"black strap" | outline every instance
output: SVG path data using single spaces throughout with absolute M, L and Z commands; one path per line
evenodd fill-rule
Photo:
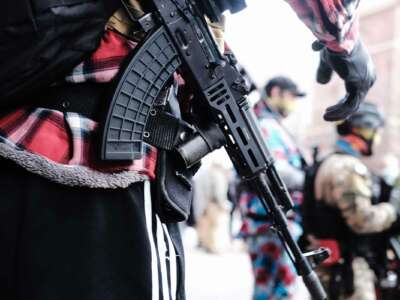
M 101 114 L 104 108 L 108 106 L 108 99 L 107 99 L 109 84 L 105 83 L 87 83 L 75 84 L 63 84 L 58 86 L 50 87 L 51 88 L 36 97 L 40 97 L 39 101 L 34 104 L 38 106 L 49 109 L 57 110 L 65 113 L 68 112 L 74 112 L 98 122 L 101 120 Z
M 60 111 L 64 113 L 72 112 L 77 113 L 97 122 L 102 122 L 105 117 L 105 112 L 109 104 L 109 94 L 110 83 L 85 83 L 78 84 L 74 83 L 61 85 L 52 87 L 39 96 L 40 100 L 34 104 L 44 108 Z M 150 144 L 160 149 L 169 150 L 173 149 L 189 134 L 193 133 L 193 128 L 185 122 L 169 113 L 159 109 L 152 109 L 149 114 L 147 121 L 143 139 L 146 143 Z

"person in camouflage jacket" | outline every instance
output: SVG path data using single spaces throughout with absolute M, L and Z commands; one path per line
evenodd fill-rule
M 314 227 L 319 226 L 316 240 L 312 230 L 308 237 L 314 246 L 323 246 L 318 238 L 337 240 L 338 250 L 343 261 L 343 270 L 351 270 L 353 283 L 349 289 L 337 290 L 337 296 L 341 299 L 376 300 L 374 280 L 376 276 L 368 263 L 364 248 L 373 240 L 364 240 L 367 235 L 385 232 L 398 232 L 400 223 L 397 209 L 391 203 L 385 202 L 375 203 L 374 198 L 371 174 L 360 158 L 372 155 L 374 142 L 377 138 L 379 128 L 383 126 L 383 117 L 375 105 L 369 102 L 364 102 L 357 113 L 336 125 L 339 136 L 336 142 L 336 151 L 321 162 L 316 172 L 313 185 L 314 191 L 315 210 L 311 215 L 309 211 L 307 217 L 313 216 L 320 219 L 315 222 Z M 321 279 L 326 284 L 328 292 L 333 290 L 329 288 L 329 284 L 333 270 L 338 265 L 332 267 L 324 266 L 319 270 Z

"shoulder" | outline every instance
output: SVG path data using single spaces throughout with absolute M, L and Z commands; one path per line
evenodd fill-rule
M 315 182 L 316 193 L 323 198 L 330 198 L 324 200 L 331 201 L 338 200 L 344 196 L 353 194 L 362 195 L 369 198 L 371 194 L 371 176 L 367 168 L 358 158 L 346 155 L 336 155 L 336 154 L 329 157 L 323 162 L 317 172 Z
M 326 172 L 335 174 L 340 177 L 342 176 L 345 177 L 353 175 L 363 177 L 371 177 L 368 168 L 363 164 L 361 160 L 355 157 L 348 155 L 334 154 L 325 159 L 321 164 L 320 169 L 321 172 Z

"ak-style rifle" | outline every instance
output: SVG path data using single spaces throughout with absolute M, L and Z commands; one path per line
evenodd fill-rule
M 272 157 L 265 145 L 254 117 L 246 99 L 248 89 L 240 73 L 230 59 L 221 54 L 207 25 L 206 17 L 212 21 L 218 21 L 225 9 L 239 10 L 244 1 L 182 0 L 145 0 L 151 11 L 139 19 L 133 20 L 147 33 L 147 37 L 136 49 L 117 86 L 112 99 L 104 129 L 102 148 L 102 158 L 106 160 L 128 160 L 141 158 L 142 143 L 153 134 L 146 129 L 149 120 L 158 113 L 154 108 L 158 97 L 173 75 L 178 69 L 186 76 L 185 80 L 194 84 L 196 90 L 194 104 L 198 108 L 193 110 L 196 130 L 190 134 L 182 134 L 180 142 L 174 146 L 184 165 L 189 168 L 217 147 L 224 146 L 238 174 L 256 189 L 260 199 L 298 272 L 302 277 L 313 298 L 320 300 L 328 298 L 312 266 L 327 253 L 323 250 L 303 254 L 288 229 L 286 214 L 293 206 L 292 201 L 286 188 L 275 168 Z M 231 3 L 240 4 L 235 6 Z

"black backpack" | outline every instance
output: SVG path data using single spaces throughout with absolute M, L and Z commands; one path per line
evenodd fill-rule
M 32 97 L 33 93 L 40 90 L 54 82 L 61 79 L 87 56 L 97 48 L 109 18 L 119 6 L 120 0 L 3 0 L 0 4 L 0 102 L 0 108 L 23 104 Z
M 314 185 L 316 174 L 320 165 L 321 165 L 322 161 L 318 161 L 314 160 L 312 165 L 308 165 L 305 169 L 305 178 L 303 190 L 303 200 L 301 206 L 302 223 L 305 234 L 310 234 L 310 233 L 314 234 L 314 230 L 317 222 L 316 213 L 316 202 L 314 189 Z
M 301 206 L 302 224 L 305 235 L 312 234 L 318 238 L 327 239 L 333 238 L 346 239 L 351 235 L 352 235 L 344 221 L 338 208 L 328 206 L 322 201 L 317 201 L 315 194 L 315 181 L 318 170 L 321 165 L 327 157 L 321 160 L 314 160 L 313 164 L 306 167 L 305 170 L 305 179 L 303 191 L 303 201 Z

